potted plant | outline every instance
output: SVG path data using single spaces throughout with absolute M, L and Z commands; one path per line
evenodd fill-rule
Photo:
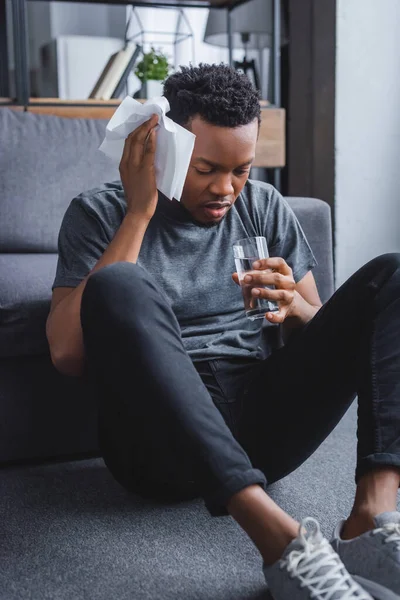
M 162 82 L 167 78 L 172 67 L 169 62 L 168 57 L 161 51 L 151 47 L 151 51 L 144 53 L 141 61 L 136 65 L 135 73 L 142 83 L 141 98 L 150 98 L 156 96 L 161 96 L 163 91 Z

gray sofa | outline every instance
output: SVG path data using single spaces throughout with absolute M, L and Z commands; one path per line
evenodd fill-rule
M 57 237 L 63 214 L 74 195 L 101 183 L 119 178 L 118 170 L 98 149 L 104 135 L 106 120 L 64 118 L 0 108 L 0 444 L 0 463 L 91 455 L 97 453 L 95 400 L 86 380 L 63 377 L 51 365 L 45 333 L 45 320 L 48 312 L 57 257 Z M 327 300 L 333 291 L 331 228 L 329 206 L 320 200 L 308 198 L 289 198 L 289 202 L 300 220 L 319 263 L 315 275 L 322 300 Z

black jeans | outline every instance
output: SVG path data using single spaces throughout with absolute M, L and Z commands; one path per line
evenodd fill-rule
M 376 466 L 389 465 L 400 468 L 400 254 L 386 254 L 373 259 L 350 277 L 304 328 L 295 332 L 286 344 L 261 361 L 232 359 L 193 363 L 183 346 L 178 322 L 164 293 L 145 270 L 135 264 L 122 262 L 104 267 L 90 276 L 82 298 L 81 319 L 89 374 L 98 391 L 100 448 L 106 464 L 115 478 L 126 488 L 148 498 L 176 500 L 202 496 L 212 517 L 227 515 L 226 504 L 232 495 L 250 484 L 258 484 L 264 488 L 296 469 L 314 452 L 339 422 L 353 401 L 358 396 L 357 462 L 355 480 Z

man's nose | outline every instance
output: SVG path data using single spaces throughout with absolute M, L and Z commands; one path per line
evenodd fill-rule
M 211 184 L 209 189 L 212 194 L 216 196 L 223 197 L 229 196 L 234 193 L 234 189 L 232 183 L 232 179 L 230 175 L 219 175 Z

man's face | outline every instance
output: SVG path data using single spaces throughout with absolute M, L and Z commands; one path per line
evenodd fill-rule
M 181 199 L 181 203 L 191 214 L 195 220 L 209 226 L 218 224 L 232 207 L 249 176 L 250 168 L 255 156 L 255 150 L 258 133 L 258 123 L 257 119 L 247 125 L 231 128 L 212 125 L 197 116 L 191 121 L 190 129 L 196 136 L 194 148 Z

